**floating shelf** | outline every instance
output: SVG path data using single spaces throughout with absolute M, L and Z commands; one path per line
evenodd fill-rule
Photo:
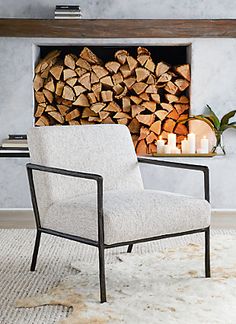
M 236 19 L 147 19 L 79 19 L 75 20 L 41 19 L 0 19 L 0 37 L 39 37 L 62 38 L 220 38 L 232 38 L 236 37 Z

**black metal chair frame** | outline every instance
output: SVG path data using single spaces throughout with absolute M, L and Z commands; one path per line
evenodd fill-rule
M 131 253 L 133 246 L 133 244 L 173 237 L 198 233 L 202 232 L 205 233 L 205 277 L 210 277 L 210 227 L 197 229 L 183 232 L 167 234 L 159 236 L 140 239 L 132 241 L 121 242 L 108 245 L 104 243 L 104 229 L 103 206 L 103 178 L 101 175 L 81 172 L 67 170 L 58 168 L 48 167 L 36 164 L 28 163 L 27 168 L 31 197 L 36 223 L 37 231 L 31 266 L 31 271 L 35 270 L 37 259 L 41 236 L 42 233 L 50 234 L 55 236 L 64 238 L 90 245 L 97 247 L 99 251 L 99 268 L 100 290 L 100 299 L 101 303 L 106 302 L 105 265 L 104 254 L 105 249 L 128 245 L 127 253 Z M 97 204 L 98 226 L 98 241 L 91 240 L 86 238 L 68 234 L 50 229 L 41 226 L 39 211 L 36 196 L 33 175 L 33 170 L 44 172 L 79 178 L 96 181 L 97 185 Z M 167 167 L 171 167 L 191 170 L 202 171 L 204 175 L 204 193 L 205 199 L 210 203 L 209 176 L 209 170 L 207 166 L 187 164 L 167 161 L 163 161 L 145 158 L 138 158 L 138 162 L 143 163 Z

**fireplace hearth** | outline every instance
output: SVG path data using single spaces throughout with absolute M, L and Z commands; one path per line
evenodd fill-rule
M 130 46 L 92 46 L 86 47 L 76 46 L 72 47 L 68 46 L 41 46 L 40 51 L 40 59 L 35 69 L 34 85 L 35 99 L 35 126 L 64 125 L 78 125 L 102 123 L 117 123 L 127 125 L 131 133 L 137 154 L 151 154 L 156 152 L 156 140 L 161 137 L 165 140 L 171 132 L 176 134 L 178 144 L 188 135 L 188 128 L 180 122 L 189 117 L 190 101 L 189 97 L 190 79 L 190 65 L 188 61 L 188 46 L 150 46 L 146 47 Z

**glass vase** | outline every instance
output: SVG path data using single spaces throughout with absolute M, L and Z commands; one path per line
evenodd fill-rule
M 225 155 L 226 153 L 224 148 L 223 137 L 222 135 L 223 133 L 219 131 L 215 131 L 216 141 L 216 145 L 213 147 L 212 152 L 220 155 Z

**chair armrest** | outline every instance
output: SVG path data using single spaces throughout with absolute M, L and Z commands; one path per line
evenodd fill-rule
M 161 166 L 168 167 L 186 169 L 200 171 L 202 171 L 204 174 L 204 196 L 206 201 L 210 202 L 210 188 L 209 173 L 209 169 L 207 166 L 191 164 L 176 162 L 166 161 L 156 160 L 145 158 L 138 157 L 138 161 L 139 163 L 143 163 Z
M 57 174 L 60 175 L 68 176 L 86 179 L 91 180 L 95 180 L 97 183 L 97 201 L 98 223 L 98 240 L 100 244 L 104 244 L 104 231 L 103 208 L 103 178 L 101 175 L 97 174 L 81 172 L 74 171 L 58 168 L 45 166 L 36 164 L 28 163 L 26 166 L 28 175 L 31 197 L 32 203 L 35 215 L 37 228 L 41 227 L 39 213 L 36 196 L 33 177 L 33 171 L 37 171 Z

